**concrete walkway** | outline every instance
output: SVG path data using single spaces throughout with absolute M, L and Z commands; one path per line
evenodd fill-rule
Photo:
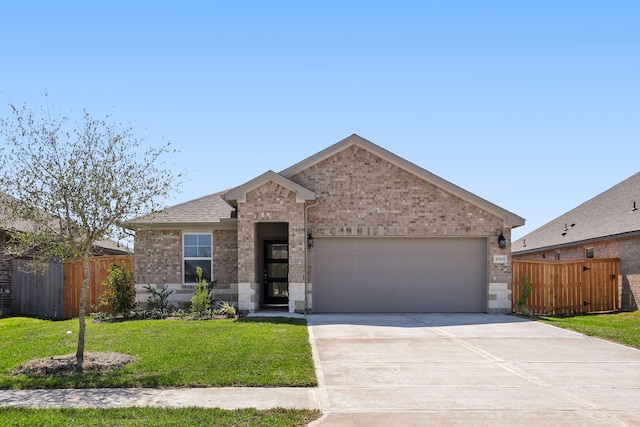
M 228 408 L 255 407 L 261 409 L 276 407 L 320 409 L 324 415 L 311 426 L 466 425 L 482 426 L 581 425 L 640 425 L 640 351 L 627 347 L 508 315 L 468 314 L 426 314 L 326 315 L 307 315 L 312 348 L 319 381 L 318 388 L 276 388 L 129 389 L 0 391 L 0 406 L 24 406 L 51 407 L 198 406 Z
M 317 388 L 274 388 L 226 387 L 224 388 L 198 388 L 164 389 L 135 388 L 123 389 L 77 389 L 35 390 L 0 390 L 0 406 L 23 406 L 40 408 L 53 407 L 64 407 L 79 408 L 94 407 L 99 408 L 145 406 L 166 407 L 193 407 L 191 406 L 230 409 L 236 409 L 252 407 L 258 409 L 268 409 L 276 407 L 289 408 L 306 408 L 319 409 Z

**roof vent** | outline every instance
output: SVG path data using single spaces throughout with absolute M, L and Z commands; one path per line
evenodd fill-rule
M 637 206 L 636 208 L 636 203 L 634 200 L 633 205 L 632 213 L 633 212 L 634 212 L 638 210 Z

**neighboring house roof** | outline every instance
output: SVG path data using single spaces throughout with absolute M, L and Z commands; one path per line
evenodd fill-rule
M 8 194 L 0 192 L 0 231 L 7 233 L 28 231 L 34 223 L 30 221 L 23 220 L 9 219 L 10 213 L 5 211 L 6 203 L 10 201 L 15 203 L 19 200 Z M 107 239 L 98 241 L 93 245 L 95 252 L 102 254 L 129 254 L 133 252 L 133 250 L 122 246 L 118 243 L 112 240 Z
M 231 219 L 234 208 L 227 203 L 222 196 L 227 192 L 223 191 L 205 196 L 172 206 L 168 207 L 157 213 L 136 218 L 127 222 L 127 224 L 135 228 L 137 226 L 187 225 L 195 226 L 214 223 L 218 223 L 227 219 Z
M 300 162 L 280 172 L 281 176 L 290 177 L 315 164 L 320 162 L 345 149 L 353 145 L 356 145 L 413 174 L 441 188 L 446 191 L 499 217 L 503 218 L 506 226 L 511 227 L 516 227 L 524 225 L 525 219 L 498 206 L 412 163 L 365 139 L 356 134 L 352 135 Z
M 246 194 L 252 190 L 261 186 L 268 182 L 272 181 L 296 194 L 296 201 L 300 203 L 307 201 L 312 201 L 316 199 L 316 195 L 315 193 L 288 179 L 283 176 L 272 171 L 269 171 L 259 176 L 240 186 L 239 186 L 224 194 L 224 200 L 236 202 L 234 201 L 246 202 Z
M 94 243 L 93 250 L 94 254 L 107 255 L 131 255 L 134 251 L 133 249 L 122 245 L 112 240 L 101 240 Z
M 513 254 L 532 252 L 539 250 L 573 245 L 586 242 L 627 236 L 640 233 L 640 172 L 639 172 L 602 193 L 517 240 L 512 245 Z
M 144 216 L 130 220 L 128 224 L 134 227 L 142 225 L 157 227 L 167 225 L 175 226 L 204 225 L 214 223 L 220 223 L 232 217 L 233 207 L 228 204 L 246 200 L 246 193 L 270 181 L 274 182 L 294 192 L 298 202 L 316 199 L 316 193 L 288 179 L 294 175 L 351 146 L 356 145 L 407 171 L 480 208 L 502 218 L 506 227 L 516 227 L 524 225 L 525 219 L 459 187 L 392 153 L 357 135 L 353 134 L 341 141 L 298 163 L 278 173 L 269 171 L 241 185 L 230 190 L 216 193 L 169 207 L 157 214 Z
M 30 221 L 18 220 L 10 217 L 11 213 L 7 205 L 10 203 L 14 203 L 18 201 L 17 199 L 10 195 L 5 193 L 0 192 L 0 230 L 7 231 L 7 232 L 15 230 L 16 231 L 24 231 L 30 228 L 32 223 Z

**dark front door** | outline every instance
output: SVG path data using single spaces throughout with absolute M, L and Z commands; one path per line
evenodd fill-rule
M 265 241 L 264 248 L 264 305 L 288 305 L 289 298 L 288 291 L 288 242 L 279 240 L 277 241 Z

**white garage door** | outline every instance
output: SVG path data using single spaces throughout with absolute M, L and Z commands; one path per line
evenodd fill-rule
M 313 310 L 317 312 L 485 312 L 487 299 L 486 282 L 486 240 L 482 238 L 316 238 L 313 251 Z

